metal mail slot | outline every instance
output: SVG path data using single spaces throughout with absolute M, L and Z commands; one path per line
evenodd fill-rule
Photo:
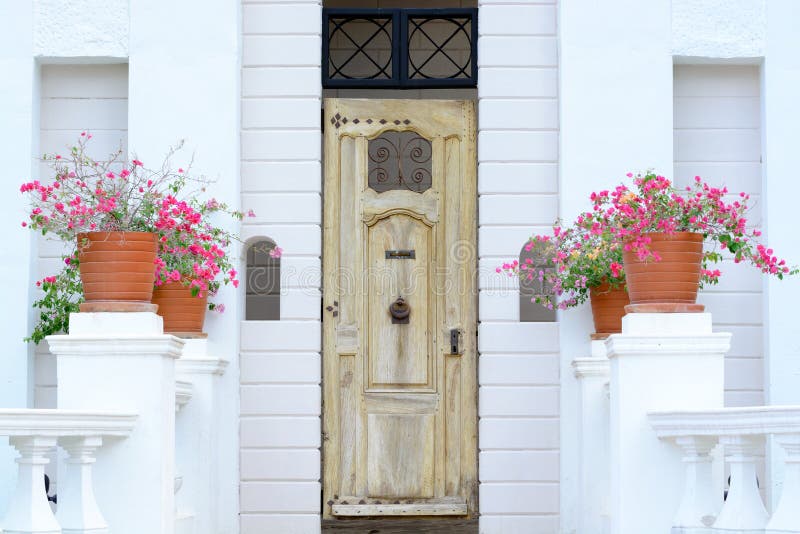
M 415 259 L 415 250 L 385 250 L 385 259 Z

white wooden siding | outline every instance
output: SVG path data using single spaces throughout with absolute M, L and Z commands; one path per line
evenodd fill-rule
M 105 157 L 120 148 L 127 152 L 128 64 L 111 64 L 107 65 L 42 65 L 41 70 L 41 98 L 40 103 L 39 148 L 41 153 L 66 153 L 83 131 L 92 133 L 89 149 L 90 155 L 99 159 Z M 35 347 L 34 376 L 34 408 L 57 408 L 57 367 L 55 358 L 49 351 L 45 341 Z M 57 273 L 62 267 L 62 246 L 59 242 L 39 236 L 37 240 L 37 254 L 36 275 L 37 279 Z M 57 493 L 57 476 L 54 458 L 46 469 L 51 480 L 51 493 Z M 41 163 L 39 170 L 41 181 L 49 181 L 53 178 L 47 166 Z
M 481 0 L 479 16 L 479 244 L 479 425 L 480 531 L 488 534 L 499 533 L 553 534 L 559 530 L 559 328 L 557 323 L 520 323 L 517 282 L 494 272 L 499 263 L 518 257 L 520 249 L 530 235 L 551 225 L 558 214 L 558 67 L 556 27 L 556 6 L 551 2 L 495 2 Z
M 755 226 L 761 225 L 761 133 L 759 68 L 754 66 L 676 65 L 674 72 L 674 128 L 675 182 L 685 187 L 697 174 L 713 184 L 725 184 L 734 196 L 742 190 L 750 194 L 753 207 L 748 220 Z M 763 388 L 762 275 L 751 267 L 726 261 L 718 267 L 724 272 L 720 284 L 703 290 L 699 299 L 713 315 L 714 330 L 733 332 L 732 349 L 726 357 L 725 374 L 725 406 L 759 405 L 763 403 Z
M 481 3 L 479 78 L 479 260 L 480 268 L 479 385 L 480 511 L 482 532 L 553 533 L 559 526 L 559 368 L 558 324 L 520 324 L 516 283 L 493 272 L 497 263 L 516 256 L 529 235 L 550 225 L 558 211 L 558 152 L 556 12 L 555 2 Z M 319 42 L 319 1 L 243 1 L 242 144 L 242 207 L 261 206 L 255 219 L 245 219 L 244 238 L 269 237 L 286 250 L 282 266 L 286 299 L 299 289 L 318 296 L 320 241 L 320 124 L 313 110 L 320 107 L 320 57 L 310 44 Z M 243 322 L 242 327 L 241 512 L 243 533 L 273 531 L 313 532 L 319 525 L 319 474 L 316 453 L 320 445 L 319 394 L 319 306 L 307 314 L 297 311 L 277 322 Z M 427 91 L 353 91 L 326 91 L 329 96 L 387 98 L 474 98 L 475 90 Z M 296 8 L 315 20 L 312 24 L 286 19 Z M 315 277 L 290 276 L 292 267 L 315 270 Z M 296 460 L 288 467 L 271 465 L 279 458 Z M 509 203 L 523 202 L 519 209 L 508 209 Z M 502 20 L 527 21 L 504 26 Z
M 40 132 L 40 153 L 66 153 L 84 130 L 94 136 L 90 143 L 90 155 L 101 158 L 120 148 L 127 151 L 128 64 L 112 64 L 108 65 L 42 65 L 41 70 Z M 36 348 L 34 406 L 38 408 L 56 408 L 56 365 L 44 342 Z M 39 238 L 38 245 L 37 279 L 54 274 L 61 269 L 61 248 L 59 243 Z M 45 165 L 40 165 L 40 178 L 44 181 L 53 179 Z
M 255 210 L 256 217 L 244 219 L 243 238 L 249 242 L 265 236 L 285 250 L 281 262 L 281 321 L 243 321 L 241 325 L 240 422 L 240 533 L 247 534 L 270 532 L 318 533 L 320 527 L 321 365 L 320 283 L 321 229 L 321 142 L 320 119 L 321 97 L 320 49 L 321 11 L 320 1 L 242 1 L 243 43 L 241 141 L 242 208 Z

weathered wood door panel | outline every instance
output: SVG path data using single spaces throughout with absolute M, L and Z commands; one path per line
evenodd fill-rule
M 324 516 L 393 515 L 470 515 L 476 512 L 477 469 L 476 410 L 476 253 L 476 213 L 475 128 L 473 103 L 464 101 L 358 100 L 325 100 L 324 327 Z

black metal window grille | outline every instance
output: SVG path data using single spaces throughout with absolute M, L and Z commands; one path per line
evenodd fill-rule
M 477 9 L 326 9 L 323 13 L 322 79 L 324 88 L 394 88 L 473 87 L 477 86 Z

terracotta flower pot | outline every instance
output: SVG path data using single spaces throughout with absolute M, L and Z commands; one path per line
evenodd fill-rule
M 627 311 L 672 312 L 702 311 L 703 306 L 695 304 L 701 275 L 701 263 L 703 252 L 703 234 L 688 232 L 677 232 L 673 234 L 655 233 L 646 234 L 652 239 L 649 248 L 660 256 L 660 262 L 649 259 L 645 261 L 640 260 L 635 252 L 626 250 L 623 254 L 623 262 L 631 305 Z
M 158 305 L 158 315 L 162 316 L 164 332 L 181 335 L 186 334 L 197 334 L 202 333 L 207 307 L 207 293 L 201 297 L 192 296 L 191 289 L 178 282 L 169 282 L 154 289 L 152 302 Z
M 590 288 L 590 299 L 596 335 L 599 336 L 616 333 L 620 333 L 622 329 L 621 322 L 622 318 L 625 314 L 625 306 L 630 303 L 628 293 L 624 287 L 612 288 L 606 283 L 599 286 Z
M 155 260 L 157 252 L 157 238 L 154 233 L 144 232 L 91 232 L 78 234 L 78 254 L 80 274 L 83 286 L 85 302 L 81 311 L 155 311 L 150 304 L 155 274 Z

